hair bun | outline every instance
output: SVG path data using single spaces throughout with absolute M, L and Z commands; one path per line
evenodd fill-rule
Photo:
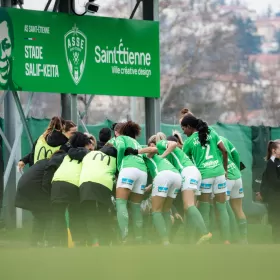
M 180 112 L 182 115 L 185 114 L 189 113 L 189 109 L 185 108 L 183 108 Z

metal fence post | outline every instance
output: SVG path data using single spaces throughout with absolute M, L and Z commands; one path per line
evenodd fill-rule
M 160 103 L 160 98 L 145 98 L 145 115 L 146 135 L 146 139 L 148 142 L 149 137 L 156 133 L 160 131 L 161 116 Z M 150 0 L 148 1 L 143 1 L 143 19 L 145 20 L 158 21 L 159 19 L 159 0 Z

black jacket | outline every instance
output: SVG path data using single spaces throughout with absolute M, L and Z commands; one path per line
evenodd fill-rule
M 99 150 L 105 146 L 106 142 L 97 141 L 97 149 L 95 150 Z
M 66 152 L 70 149 L 70 145 L 68 141 L 68 138 L 62 133 L 60 131 L 54 130 L 53 132 L 46 137 L 46 141 L 49 146 L 54 147 L 61 146 L 61 148 L 60 149 Z M 30 164 L 28 165 L 31 166 L 34 164 L 34 157 L 35 149 L 38 139 L 37 139 L 33 145 L 32 150 L 29 154 L 23 157 L 20 161 L 22 161 L 26 164 Z
M 68 155 L 71 159 L 76 160 L 80 162 L 82 162 L 83 158 L 87 155 L 88 152 L 89 154 L 89 150 L 85 148 L 70 148 L 68 152 Z
M 266 168 L 262 176 L 262 180 L 260 188 L 261 195 L 263 199 L 263 201 L 269 203 L 269 201 L 271 201 L 275 199 L 279 199 L 280 195 L 280 160 L 278 159 L 274 159 L 276 160 L 269 159 L 267 162 Z
M 22 176 L 19 181 L 15 201 L 15 205 L 16 207 L 32 211 L 45 210 L 49 210 L 50 205 L 51 182 L 55 172 L 62 162 L 66 153 L 64 152 L 58 152 L 53 155 L 51 159 L 47 159 L 41 160 L 27 170 Z

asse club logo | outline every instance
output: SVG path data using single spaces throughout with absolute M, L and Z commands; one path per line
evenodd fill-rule
M 65 50 L 67 63 L 70 74 L 75 84 L 78 85 L 80 82 L 84 72 L 86 62 L 87 50 L 87 38 L 84 33 L 79 30 L 75 24 L 74 27 L 69 31 L 65 34 L 64 39 Z

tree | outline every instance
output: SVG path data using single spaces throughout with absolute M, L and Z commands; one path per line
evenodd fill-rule
M 230 106 L 225 98 L 223 83 L 225 79 L 234 79 L 240 70 L 239 61 L 243 54 L 237 43 L 236 37 L 237 27 L 232 21 L 232 14 L 220 15 L 218 2 L 224 1 L 200 0 L 160 0 L 160 11 L 159 11 L 161 34 L 161 100 L 162 118 L 164 122 L 174 123 L 179 109 L 187 105 L 196 114 L 203 116 L 210 122 L 215 122 L 222 113 Z M 114 111 L 113 116 L 115 120 L 124 119 L 129 112 L 129 98 L 96 96 L 89 110 L 89 124 L 107 116 L 102 103 L 107 104 L 107 111 Z M 128 17 L 131 11 L 126 0 L 111 0 L 103 4 L 100 9 L 101 15 L 116 17 Z M 141 105 L 137 115 L 142 116 L 143 108 L 143 99 L 141 99 Z M 137 17 L 141 19 L 141 12 L 138 11 Z M 243 108 L 240 104 L 235 108 Z
M 236 17 L 233 19 L 233 23 L 236 27 L 236 39 L 237 45 L 242 52 L 243 56 L 246 57 L 251 54 L 257 54 L 261 52 L 261 37 L 257 35 L 256 34 L 257 30 L 255 25 L 253 21 L 251 19 L 247 18 L 248 19 L 243 19 L 239 17 Z
M 266 113 L 266 125 L 271 126 L 279 126 L 280 124 L 280 95 L 280 54 L 269 54 L 269 61 L 263 61 L 266 67 L 261 70 L 260 69 L 261 83 L 259 83 L 259 88 L 263 93 L 264 100 L 263 105 L 264 112 Z
M 234 26 L 230 24 L 227 18 L 219 15 L 219 8 L 215 2 L 211 0 L 160 0 L 161 52 L 161 102 L 163 115 L 171 116 L 182 106 L 182 99 L 186 105 L 191 100 L 191 105 L 199 111 L 203 112 L 205 108 L 216 106 L 215 102 L 210 102 L 213 84 L 211 80 L 214 76 L 227 72 L 230 66 L 234 64 L 234 57 L 238 51 L 234 45 L 233 35 L 234 33 Z M 129 111 L 130 104 L 128 98 L 116 97 L 105 97 L 97 96 L 89 109 L 88 117 L 90 124 L 93 117 L 95 121 L 104 116 L 105 112 L 101 111 L 95 104 L 102 100 L 112 105 L 110 109 L 115 107 L 114 104 L 118 104 L 117 109 L 113 116 L 116 120 L 125 118 Z M 100 8 L 100 15 L 128 18 L 131 12 L 131 8 L 127 0 L 112 0 L 104 2 Z M 138 111 L 138 115 L 142 117 L 143 99 L 140 99 L 137 103 L 141 104 Z M 134 18 L 141 18 L 141 4 L 140 8 Z M 144 121 L 144 116 L 140 119 Z
M 235 63 L 238 58 L 238 48 L 236 47 L 234 34 L 235 28 L 227 16 L 220 15 L 218 6 L 211 1 L 203 0 L 200 1 L 196 0 L 192 8 L 186 0 L 179 3 L 174 1 L 165 1 L 160 10 L 161 32 L 161 61 L 162 89 L 161 94 L 162 98 L 161 103 L 162 113 L 167 121 L 168 119 L 172 120 L 174 115 L 181 106 L 188 106 L 199 113 L 206 111 L 202 108 L 215 108 L 219 106 L 217 99 L 219 95 L 216 90 L 212 90 L 215 86 L 215 80 L 218 76 L 228 73 Z
M 230 2 L 232 6 L 240 6 L 240 1 L 238 0 L 231 0 L 231 2 Z
M 268 5 L 266 13 L 266 15 L 269 19 L 272 15 L 272 11 L 273 13 L 271 5 Z
M 277 49 L 276 53 L 280 53 L 280 30 L 277 30 L 275 33 L 275 41 L 276 41 L 278 45 L 278 49 Z

